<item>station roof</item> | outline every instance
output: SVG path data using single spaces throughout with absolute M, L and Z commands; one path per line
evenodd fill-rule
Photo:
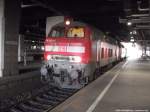
M 77 20 L 82 21 L 91 25 L 95 26 L 108 34 L 113 36 L 119 40 L 124 41 L 129 41 L 131 36 L 134 36 L 136 40 L 149 40 L 150 33 L 149 32 L 150 27 L 149 24 L 149 5 L 149 0 L 72 0 L 22 0 L 22 6 L 21 4 L 22 9 L 21 24 L 21 32 L 32 30 L 35 34 L 41 32 L 39 36 L 44 34 L 45 23 L 46 17 L 62 15 L 66 16 L 70 16 Z M 128 26 L 125 24 L 130 21 L 133 23 L 132 26 Z M 134 33 L 132 32 L 137 31 L 136 35 L 132 35 L 131 32 Z

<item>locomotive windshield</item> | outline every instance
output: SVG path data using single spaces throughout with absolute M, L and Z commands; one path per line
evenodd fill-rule
M 63 27 L 57 27 L 53 28 L 49 35 L 51 37 L 64 37 L 65 32 L 65 28 Z
M 67 30 L 63 27 L 56 27 L 54 28 L 53 28 L 49 35 L 49 37 L 69 37 L 67 38 L 77 37 L 81 38 L 84 37 L 84 28 L 80 27 L 72 27 L 67 29 Z
M 84 28 L 78 27 L 72 27 L 74 28 L 69 28 L 67 32 L 67 37 L 84 37 Z

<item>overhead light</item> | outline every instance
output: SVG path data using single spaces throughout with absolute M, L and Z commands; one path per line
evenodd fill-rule
M 38 46 L 33 46 L 33 49 L 36 49 L 37 47 Z
M 132 32 L 129 33 L 132 34 Z
M 134 42 L 135 40 L 134 39 L 130 39 L 130 42 Z
M 132 24 L 132 22 L 128 21 L 127 24 L 129 26 L 133 25 Z
M 27 5 L 22 4 L 21 7 L 21 8 L 25 8 L 32 7 L 41 6 L 39 4 L 35 4 Z
M 131 40 L 132 39 L 135 37 L 131 36 Z
M 135 34 L 136 36 L 137 33 L 135 29 L 133 32 L 133 34 Z

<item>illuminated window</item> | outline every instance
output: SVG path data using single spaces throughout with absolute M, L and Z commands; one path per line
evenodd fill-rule
M 79 27 L 75 27 L 73 28 L 69 28 L 68 32 L 67 33 L 67 37 L 84 37 L 84 28 Z

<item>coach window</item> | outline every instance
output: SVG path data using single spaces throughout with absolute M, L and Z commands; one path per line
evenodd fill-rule
M 104 48 L 102 48 L 101 51 L 101 57 L 103 60 L 104 56 Z
M 115 56 L 117 56 L 117 51 L 115 49 Z
M 111 48 L 111 57 L 113 57 L 113 50 Z
M 110 50 L 109 48 L 108 51 L 108 57 L 111 57 Z
M 112 58 L 113 53 L 112 55 L 112 49 L 109 49 L 108 53 L 110 58 L 111 56 Z
M 105 57 L 106 59 L 108 55 L 108 51 L 106 47 L 105 52 Z

